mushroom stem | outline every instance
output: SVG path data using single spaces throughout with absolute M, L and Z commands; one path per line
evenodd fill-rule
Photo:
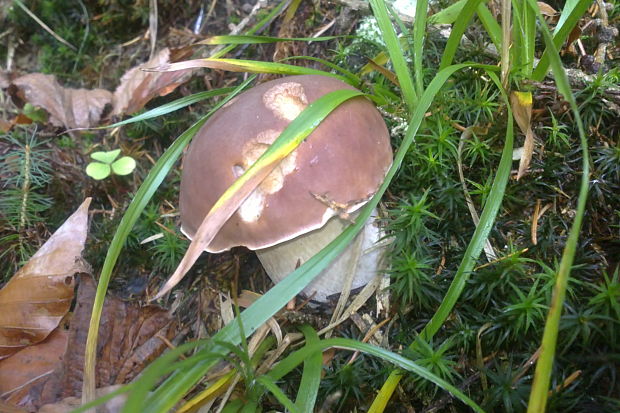
M 344 251 L 336 258 L 302 291 L 302 295 L 309 297 L 318 302 L 326 302 L 330 296 L 337 294 L 348 288 L 355 289 L 362 287 L 372 280 L 380 270 L 380 265 L 384 248 L 373 248 L 383 234 L 377 224 L 375 211 L 366 223 L 363 229 Z M 264 267 L 267 273 L 275 284 L 294 271 L 297 267 L 307 261 L 343 232 L 348 223 L 335 216 L 321 228 L 268 248 L 256 250 L 257 255 Z

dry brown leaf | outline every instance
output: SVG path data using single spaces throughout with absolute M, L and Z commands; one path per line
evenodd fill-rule
M 0 401 L 0 412 L 5 413 L 31 413 L 27 410 L 22 408 L 16 407 L 11 404 L 8 403 L 1 400 Z
M 400 87 L 400 85 L 397 77 L 395 73 L 382 66 L 377 63 L 372 59 L 368 58 L 368 63 L 372 69 L 373 69 L 377 71 L 385 77 L 391 82 L 398 87 Z
M 87 265 L 80 259 L 87 233 L 88 209 L 91 199 L 87 198 L 81 205 L 0 291 L 0 359 L 5 358 L 24 347 L 41 342 L 56 328 L 69 309 L 74 293 L 74 274 L 87 271 Z
M 551 17 L 556 16 L 558 12 L 552 7 L 548 4 L 544 2 L 538 1 L 537 3 L 541 13 L 544 16 Z
M 176 334 L 175 325 L 168 311 L 160 307 L 151 305 L 142 307 L 137 304 L 126 302 L 115 297 L 108 296 L 105 301 L 99 330 L 96 375 L 98 388 L 110 385 L 127 383 L 140 373 L 145 366 L 167 348 L 166 343 L 159 336 L 170 339 Z M 61 397 L 81 396 L 85 346 L 96 289 L 95 283 L 90 276 L 82 276 L 80 280 L 73 317 L 71 321 L 69 343 L 63 371 L 56 380 L 61 384 Z
M 534 147 L 534 134 L 531 125 L 532 106 L 533 104 L 531 92 L 524 92 L 512 91 L 510 97 L 511 105 L 514 117 L 520 129 L 525 136 L 524 144 L 517 175 L 517 180 L 524 176 L 528 169 L 531 161 Z
M 61 329 L 56 329 L 41 343 L 27 347 L 8 358 L 0 361 L 0 395 L 6 403 L 32 411 L 36 409 L 47 382 L 61 364 L 66 350 L 69 335 L 67 330 Z
M 112 100 L 112 93 L 103 89 L 96 89 L 90 90 L 65 88 L 58 83 L 55 76 L 38 73 L 23 75 L 11 82 L 18 90 L 17 94 L 19 98 L 44 109 L 50 114 L 50 122 L 56 126 L 63 126 L 67 128 L 85 128 L 97 126 L 106 105 L 111 104 Z
M 184 58 L 187 54 L 165 48 L 148 61 L 131 69 L 122 76 L 121 83 L 114 92 L 112 115 L 131 114 L 143 108 L 146 103 L 157 96 L 163 96 L 173 91 L 180 85 L 186 82 L 191 75 L 191 71 L 187 70 L 167 73 L 157 72 L 148 72 L 141 69 L 145 69 L 168 64 L 178 58 Z
M 87 274 L 80 276 L 75 308 L 71 318 L 69 330 L 57 329 L 44 342 L 27 348 L 0 362 L 0 395 L 13 405 L 33 411 L 45 404 L 53 404 L 42 408 L 41 412 L 63 412 L 72 410 L 80 405 L 85 346 L 96 288 L 95 281 Z M 169 340 L 178 332 L 169 311 L 157 306 L 141 306 L 113 297 L 106 297 L 99 332 L 97 358 L 97 387 L 103 391 L 111 385 L 127 383 L 140 374 L 144 367 L 167 348 L 165 340 Z

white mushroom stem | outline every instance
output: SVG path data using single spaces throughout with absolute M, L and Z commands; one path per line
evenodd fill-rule
M 366 223 L 363 229 L 344 251 L 336 258 L 302 291 L 302 296 L 311 297 L 313 301 L 325 302 L 329 296 L 364 286 L 374 278 L 379 272 L 384 248 L 373 248 L 381 237 L 382 233 L 376 222 L 376 216 L 374 213 Z M 349 224 L 336 216 L 329 220 L 323 227 L 280 244 L 264 249 L 256 250 L 257 255 L 272 281 L 276 284 L 321 250 L 341 233 Z

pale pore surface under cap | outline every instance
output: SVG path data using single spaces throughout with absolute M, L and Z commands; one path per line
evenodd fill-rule
M 291 121 L 297 117 L 305 108 L 309 104 L 302 85 L 295 82 L 285 82 L 277 85 L 269 89 L 263 96 L 263 102 L 267 108 L 273 112 L 278 118 Z
M 242 220 L 246 222 L 256 222 L 260 217 L 266 203 L 266 196 L 277 192 L 283 187 L 285 177 L 296 169 L 296 150 L 283 159 L 280 163 L 261 183 L 242 204 L 237 211 Z M 237 178 L 243 174 L 269 147 L 275 140 L 279 136 L 280 132 L 272 129 L 269 129 L 258 134 L 254 140 L 245 143 L 242 153 L 243 158 L 242 165 L 235 165 L 232 170 Z

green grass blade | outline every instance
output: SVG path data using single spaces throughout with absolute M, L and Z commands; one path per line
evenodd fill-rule
M 252 35 L 258 32 L 262 28 L 269 24 L 276 16 L 280 14 L 285 7 L 289 4 L 289 0 L 282 0 L 276 7 L 244 34 L 246 35 Z M 225 55 L 236 47 L 236 45 L 230 45 L 217 52 L 211 55 L 212 58 L 217 58 Z
M 417 104 L 417 98 L 410 72 L 401 48 L 401 43 L 397 37 L 387 12 L 387 8 L 382 0 L 369 0 L 371 6 L 383 36 L 385 43 L 402 91 L 403 98 L 406 103 L 410 113 L 412 114 Z
M 357 88 L 360 88 L 362 82 L 361 81 L 360 77 L 349 71 L 343 68 L 324 59 L 308 56 L 292 56 L 281 60 L 283 61 L 292 60 L 306 60 L 318 62 L 338 72 L 342 73 L 342 75 L 349 79 L 348 83 Z
M 336 257 L 341 253 L 362 228 L 372 211 L 377 205 L 400 166 L 437 92 L 454 72 L 471 65 L 453 65 L 439 72 L 427 88 L 413 114 L 403 141 L 395 155 L 394 161 L 384 181 L 373 198 L 361 210 L 355 224 L 349 227 L 322 250 L 262 296 L 241 314 L 247 334 L 251 334 L 294 297 Z M 193 364 L 187 363 L 181 371 L 177 371 L 155 390 L 147 400 L 141 399 L 139 401 L 148 405 L 153 413 L 166 412 L 193 387 L 216 362 L 201 360 Z M 192 361 L 199 360 L 203 352 L 225 355 L 227 351 L 224 347 L 218 346 L 216 342 L 226 342 L 238 345 L 241 339 L 237 323 L 231 322 L 214 335 L 205 347 Z M 472 65 L 489 70 L 497 70 L 493 66 Z
M 479 18 L 485 29 L 489 35 L 492 42 L 498 51 L 501 50 L 502 38 L 502 31 L 500 26 L 484 3 L 478 4 L 477 13 Z
M 286 64 L 261 61 L 237 59 L 211 58 L 198 59 L 166 64 L 150 69 L 152 71 L 161 72 L 183 70 L 197 68 L 206 68 L 231 71 L 236 72 L 263 73 L 289 75 L 322 75 L 337 78 L 346 82 L 347 78 L 340 75 L 321 70 Z
M 251 35 L 219 35 L 217 36 L 213 36 L 196 43 L 198 45 L 215 45 L 232 44 L 236 45 L 245 44 L 265 44 L 290 41 L 301 41 L 305 42 L 322 41 L 327 41 L 336 39 L 351 38 L 354 36 L 333 36 L 311 37 L 298 37 L 284 38 L 267 36 Z
M 385 3 L 389 13 L 400 31 L 399 41 L 402 48 L 408 47 L 408 52 L 413 55 L 412 53 L 413 49 L 413 44 L 412 42 L 413 38 L 409 30 L 405 24 L 400 17 L 398 13 L 390 3 Z
M 506 2 L 506 7 L 512 7 L 512 20 L 509 29 L 511 29 L 509 46 L 511 54 L 511 59 L 512 67 L 516 67 L 519 72 L 523 73 L 523 70 L 526 58 L 525 57 L 524 45 L 525 39 L 523 16 L 523 9 L 525 8 L 522 1 L 516 0 L 501 0 Z
M 428 5 L 428 0 L 416 0 L 416 11 L 413 26 L 413 58 L 414 62 L 415 84 L 418 95 L 422 95 L 424 88 L 423 58 L 424 42 L 426 34 L 426 25 Z
M 460 0 L 455 3 L 441 10 L 428 18 L 428 23 L 432 25 L 446 24 L 450 24 L 454 23 L 460 14 L 467 0 Z
M 284 393 L 275 383 L 269 376 L 259 376 L 256 380 L 270 392 L 289 412 L 296 413 L 301 413 L 309 410 L 302 410 L 297 407 Z
M 452 282 L 440 306 L 420 334 L 420 339 L 428 342 L 440 328 L 448 317 L 464 288 L 474 266 L 484 246 L 502 202 L 505 189 L 510 173 L 512 161 L 513 140 L 514 136 L 513 129 L 512 115 L 510 110 L 504 146 L 499 166 L 479 222 L 470 241 Z M 387 379 L 368 412 L 375 413 L 384 411 L 385 407 L 402 376 L 398 371 L 393 371 Z M 502 91 L 497 76 L 493 73 L 488 74 Z M 410 344 L 410 348 L 415 348 L 417 341 Z M 503 96 L 507 104 L 507 96 Z
M 535 49 L 536 31 L 536 17 L 533 11 L 525 4 L 521 0 L 512 2 L 513 11 L 512 40 L 513 66 L 524 76 L 529 77 L 533 70 L 533 65 Z
M 301 381 L 299 387 L 295 404 L 301 412 L 310 412 L 314 410 L 321 380 L 322 366 L 322 357 L 320 352 L 315 352 L 310 354 L 304 360 L 304 364 Z M 320 341 L 316 332 L 311 326 L 303 325 L 300 328 L 304 335 L 307 346 L 314 345 Z
M 113 124 L 96 128 L 93 129 L 100 129 L 113 128 L 151 119 L 159 117 L 186 107 L 206 99 L 217 96 L 230 93 L 234 91 L 235 87 L 229 87 L 196 93 L 176 100 L 162 105 L 143 113 Z
M 522 16 L 523 30 L 524 62 L 523 73 L 529 77 L 532 73 L 533 69 L 535 54 L 536 30 L 536 13 L 529 7 L 524 7 Z
M 248 86 L 255 79 L 251 77 L 240 85 L 231 94 L 185 132 L 167 149 L 151 170 L 134 197 L 123 217 L 116 232 L 108 250 L 101 272 L 94 301 L 87 339 L 84 370 L 83 400 L 88 401 L 95 399 L 94 389 L 96 350 L 99 325 L 105 296 L 114 267 L 124 244 L 135 223 L 145 207 L 186 146 L 194 135 L 209 117 L 218 109 Z
M 192 350 L 204 345 L 204 340 L 199 340 L 192 342 L 188 342 L 168 351 L 147 366 L 143 371 L 139 379 L 131 383 L 131 391 L 123 407 L 122 413 L 133 413 L 141 410 L 144 406 L 150 390 L 156 385 L 159 380 L 172 372 L 186 369 L 191 362 L 195 362 L 196 355 L 192 356 L 180 361 L 177 361 L 180 357 Z M 201 362 L 211 362 L 215 363 L 220 358 L 219 354 L 210 352 L 206 349 L 201 352 L 199 357 Z M 149 413 L 153 412 L 154 410 L 149 409 Z
M 533 72 L 532 77 L 533 81 L 542 81 L 546 75 L 548 71 L 550 63 L 550 55 L 553 49 L 557 50 L 566 40 L 568 36 L 592 3 L 592 0 L 568 0 L 561 14 L 559 22 L 554 31 L 553 42 L 554 47 L 551 49 L 549 44 L 546 45 L 546 48 L 541 58 Z
M 440 70 L 452 64 L 453 59 L 456 52 L 460 45 L 462 37 L 479 5 L 482 0 L 468 0 L 463 9 L 457 18 L 452 28 L 451 33 L 443 53 L 440 65 Z
M 447 391 L 453 396 L 457 398 L 477 412 L 485 413 L 477 404 L 458 389 L 446 381 L 424 368 L 416 364 L 411 360 L 400 355 L 383 348 L 375 346 L 355 340 L 342 338 L 335 338 L 323 340 L 311 345 L 307 345 L 291 354 L 277 364 L 268 375 L 273 380 L 278 380 L 291 371 L 308 357 L 315 353 L 320 355 L 322 351 L 331 348 L 335 348 L 362 352 L 377 357 L 394 364 L 398 367 L 411 372 L 431 382 Z
M 528 413 L 544 413 L 545 411 L 554 360 L 560 321 L 567 287 L 586 205 L 589 186 L 589 157 L 587 140 L 578 108 L 552 36 L 539 10 L 536 1 L 528 0 L 529 6 L 535 11 L 539 21 L 548 52 L 548 57 L 555 79 L 558 90 L 569 103 L 579 132 L 582 154 L 582 174 L 576 213 L 565 246 L 556 278 L 551 301 L 542 339 L 541 353 L 536 365 L 534 378 L 528 406 Z

